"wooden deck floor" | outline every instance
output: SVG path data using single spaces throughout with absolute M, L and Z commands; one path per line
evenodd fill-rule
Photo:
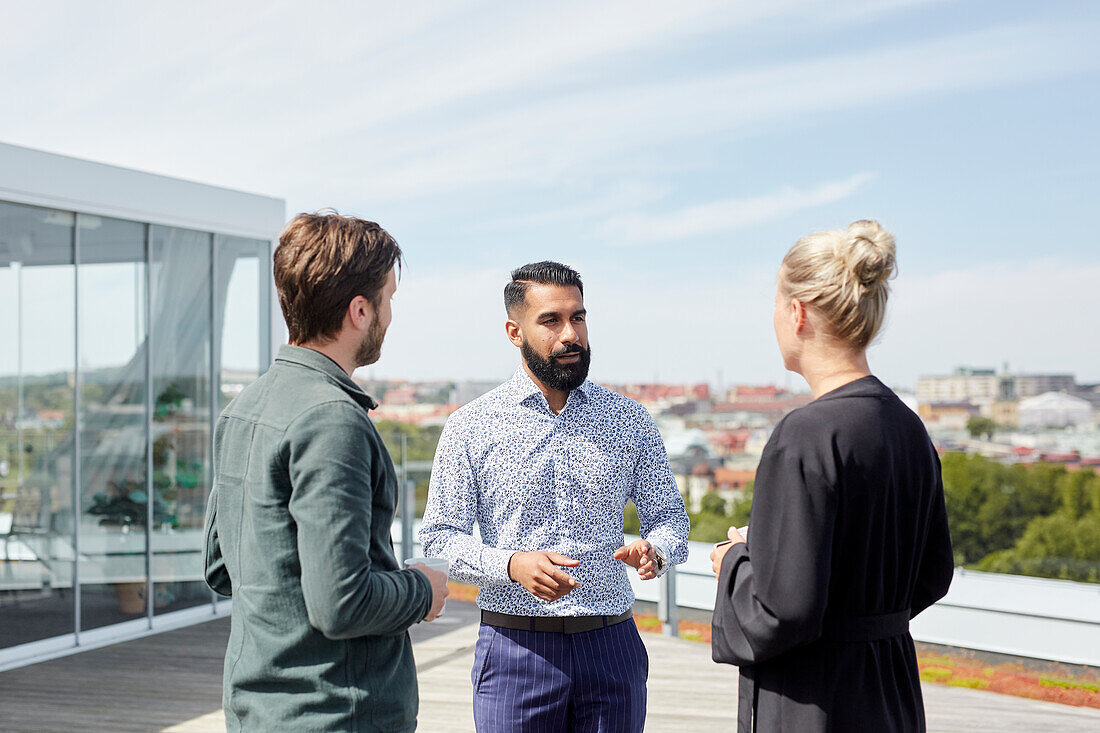
M 228 633 L 227 618 L 183 629 L 0 673 L 0 731 L 57 733 L 76 731 L 169 731 L 173 733 L 208 733 L 225 730 L 220 705 L 222 658 Z M 733 731 L 736 702 L 736 669 L 711 663 L 708 645 L 643 634 L 651 659 L 647 732 L 712 733 Z M 477 629 L 471 604 L 448 603 L 448 621 L 418 628 L 414 636 L 421 692 L 420 729 L 429 733 L 473 731 L 469 673 Z M 1095 731 L 1100 730 L 1100 710 L 1082 709 L 970 690 L 928 685 L 924 688 L 929 725 L 931 731 Z

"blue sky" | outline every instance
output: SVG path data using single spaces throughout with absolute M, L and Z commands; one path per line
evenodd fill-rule
M 872 216 L 897 235 L 900 269 L 886 331 L 871 352 L 872 367 L 895 387 L 913 386 L 919 374 L 946 372 L 961 364 L 1076 373 L 1080 381 L 1100 381 L 1100 335 L 1094 291 L 1100 281 L 1100 249 L 1093 220 L 1099 197 L 1100 7 L 1088 2 L 804 1 L 767 2 L 357 3 L 190 3 L 186 8 L 134 3 L 10 3 L 0 6 L 0 141 L 283 197 L 289 213 L 328 206 L 377 220 L 397 237 L 408 256 L 378 377 L 499 378 L 511 373 L 517 354 L 504 338 L 500 293 L 511 267 L 549 257 L 575 265 L 585 278 L 594 350 L 593 376 L 604 381 L 666 380 L 801 383 L 783 372 L 770 331 L 774 273 L 782 254 L 802 234 Z

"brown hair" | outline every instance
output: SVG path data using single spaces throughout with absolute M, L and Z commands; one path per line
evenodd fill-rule
M 273 256 L 274 276 L 280 304 L 288 329 L 290 344 L 300 344 L 314 339 L 331 340 L 340 330 L 348 304 L 357 296 L 364 296 L 376 309 L 389 271 L 401 263 L 402 253 L 396 241 L 375 222 L 340 215 L 333 210 L 322 212 L 297 214 L 285 227 Z
M 817 309 L 824 317 L 833 335 L 857 349 L 867 348 L 883 324 L 889 290 L 888 282 L 896 272 L 896 250 L 894 237 L 873 220 L 859 220 L 851 224 L 846 232 L 830 231 L 819 232 L 800 239 L 785 256 L 779 273 L 779 284 L 784 296 L 798 300 Z

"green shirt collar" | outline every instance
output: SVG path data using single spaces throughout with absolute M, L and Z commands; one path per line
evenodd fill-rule
M 315 350 L 304 347 L 285 344 L 280 347 L 275 361 L 303 366 L 323 373 L 347 392 L 368 410 L 372 410 L 378 407 L 377 401 L 371 396 L 363 391 L 337 363 L 327 356 Z

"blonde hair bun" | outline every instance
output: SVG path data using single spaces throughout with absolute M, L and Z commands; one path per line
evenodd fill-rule
M 779 276 L 779 284 L 784 294 L 812 307 L 823 316 L 832 334 L 856 348 L 865 348 L 877 334 L 883 323 L 889 288 L 888 282 L 896 272 L 896 250 L 894 237 L 873 220 L 857 220 L 844 232 L 834 230 L 819 232 L 803 237 L 785 254 Z
M 858 283 L 867 289 L 884 285 L 895 274 L 895 238 L 876 221 L 867 219 L 854 222 L 849 226 L 845 238 L 837 243 L 837 255 Z

